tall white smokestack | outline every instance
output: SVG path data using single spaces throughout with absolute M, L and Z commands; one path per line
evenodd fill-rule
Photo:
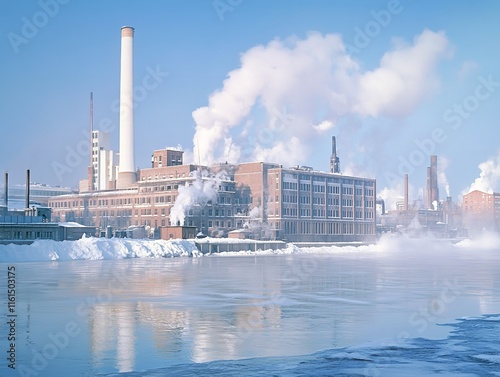
M 121 30 L 121 65 L 120 88 L 120 143 L 119 147 L 120 159 L 117 187 L 118 189 L 130 187 L 136 180 L 136 176 L 134 158 L 134 154 L 133 99 L 133 42 L 134 28 L 125 25 Z

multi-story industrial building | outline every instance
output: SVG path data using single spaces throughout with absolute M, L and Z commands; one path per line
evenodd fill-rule
M 146 226 L 155 229 L 169 225 L 170 212 L 179 193 L 179 187 L 192 184 L 195 178 L 192 173 L 198 170 L 207 170 L 204 166 L 182 165 L 182 150 L 156 150 L 153 155 L 157 162 L 155 167 L 140 170 L 137 182 L 128 189 L 112 190 L 105 190 L 55 197 L 49 202 L 55 221 L 74 221 L 87 225 L 93 225 L 99 228 L 103 229 L 109 226 L 118 229 L 125 229 L 131 226 Z M 185 224 L 191 226 L 195 225 L 203 232 L 216 232 L 234 229 L 232 208 L 226 208 L 234 203 L 234 182 L 221 179 L 216 202 L 210 201 L 203 206 L 196 203 L 187 210 Z M 171 152 L 177 157 L 166 160 L 166 165 L 158 164 L 159 158 Z M 199 179 L 206 180 L 214 178 L 207 176 Z
M 464 195 L 462 204 L 464 220 L 469 228 L 472 232 L 479 231 L 484 229 L 500 231 L 500 193 L 496 192 L 490 194 L 479 190 L 475 190 Z
M 167 159 L 167 166 L 159 166 L 159 157 L 167 154 L 168 150 L 154 151 L 153 157 L 156 161 L 155 167 L 139 170 L 139 180 L 130 189 L 108 190 L 55 197 L 49 202 L 55 221 L 74 221 L 104 229 L 109 226 L 120 229 L 132 226 L 146 226 L 156 229 L 170 224 L 171 211 L 178 196 L 181 186 L 192 185 L 196 179 L 204 181 L 214 180 L 217 174 L 216 198 L 200 203 L 195 200 L 186 210 L 184 225 L 195 226 L 207 235 L 226 235 L 230 230 L 249 228 L 257 238 L 277 238 L 292 241 L 351 241 L 373 238 L 375 233 L 375 201 L 376 189 L 375 180 L 316 171 L 306 167 L 284 168 L 277 164 L 266 163 L 220 164 L 210 169 L 194 165 L 171 165 L 179 162 L 179 158 Z M 192 173 L 198 170 L 211 171 L 203 177 L 197 178 Z
M 257 224 L 264 224 L 273 237 L 297 242 L 326 241 L 350 241 L 373 238 L 375 234 L 375 205 L 376 185 L 373 179 L 345 176 L 340 174 L 315 171 L 309 167 L 285 168 L 278 164 L 260 163 L 245 163 L 237 165 L 234 175 L 236 186 L 236 224 L 239 228 L 246 222 L 251 225 L 257 219 Z

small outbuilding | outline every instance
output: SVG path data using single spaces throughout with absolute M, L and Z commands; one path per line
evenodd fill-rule
M 165 226 L 160 228 L 160 238 L 164 240 L 175 239 L 195 239 L 197 232 L 197 227 L 191 226 Z

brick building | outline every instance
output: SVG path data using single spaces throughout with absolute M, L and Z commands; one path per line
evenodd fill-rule
M 199 231 L 214 236 L 226 236 L 230 230 L 248 228 L 255 238 L 277 238 L 289 241 L 320 242 L 370 240 L 375 238 L 375 209 L 376 187 L 374 179 L 345 176 L 337 173 L 318 172 L 306 167 L 284 168 L 278 164 L 259 162 L 236 164 L 218 164 L 210 168 L 194 165 L 182 165 L 182 151 L 157 150 L 153 152 L 151 168 L 141 169 L 138 174 L 138 181 L 128 189 L 99 191 L 55 197 L 49 201 L 55 221 L 73 221 L 102 228 L 111 227 L 118 229 L 125 229 L 130 226 L 146 226 L 156 229 L 170 225 L 170 214 L 179 192 L 179 188 L 184 185 L 193 185 L 196 179 L 216 182 L 216 198 L 202 203 L 193 202 L 186 211 L 184 225 L 197 227 Z M 200 178 L 193 175 L 196 170 L 208 172 Z
M 488 193 L 477 190 L 476 190 L 464 195 L 462 205 L 464 221 L 472 232 L 478 231 L 484 229 L 500 231 L 500 193 Z
M 272 237 L 295 242 L 308 242 L 351 241 L 375 239 L 375 207 L 376 187 L 375 180 L 316 171 L 307 167 L 285 168 L 277 164 L 259 163 L 238 164 L 233 178 L 236 184 L 236 200 L 240 207 L 249 204 L 247 210 L 250 217 L 254 214 L 260 222 L 267 225 Z M 241 220 L 237 220 L 237 225 L 241 225 Z M 237 214 L 241 211 L 237 206 Z

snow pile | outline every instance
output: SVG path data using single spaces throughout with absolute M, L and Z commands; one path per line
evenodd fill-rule
M 179 257 L 184 256 L 199 256 L 200 254 L 193 240 L 145 240 L 123 239 L 115 238 L 111 239 L 101 238 L 83 238 L 76 241 L 66 241 L 38 240 L 30 245 L 0 245 L 0 262 L 25 262 L 59 260 L 90 260 L 113 259 L 140 258 Z
M 295 245 L 291 244 L 287 244 L 287 247 L 283 249 L 269 249 L 263 250 L 259 249 L 257 250 L 239 251 L 221 252 L 210 255 L 223 256 L 234 256 L 251 255 L 255 256 L 256 255 L 270 255 L 293 254 L 300 253 L 304 252 L 304 249 L 300 248 Z M 243 241 L 245 240 L 240 240 Z

